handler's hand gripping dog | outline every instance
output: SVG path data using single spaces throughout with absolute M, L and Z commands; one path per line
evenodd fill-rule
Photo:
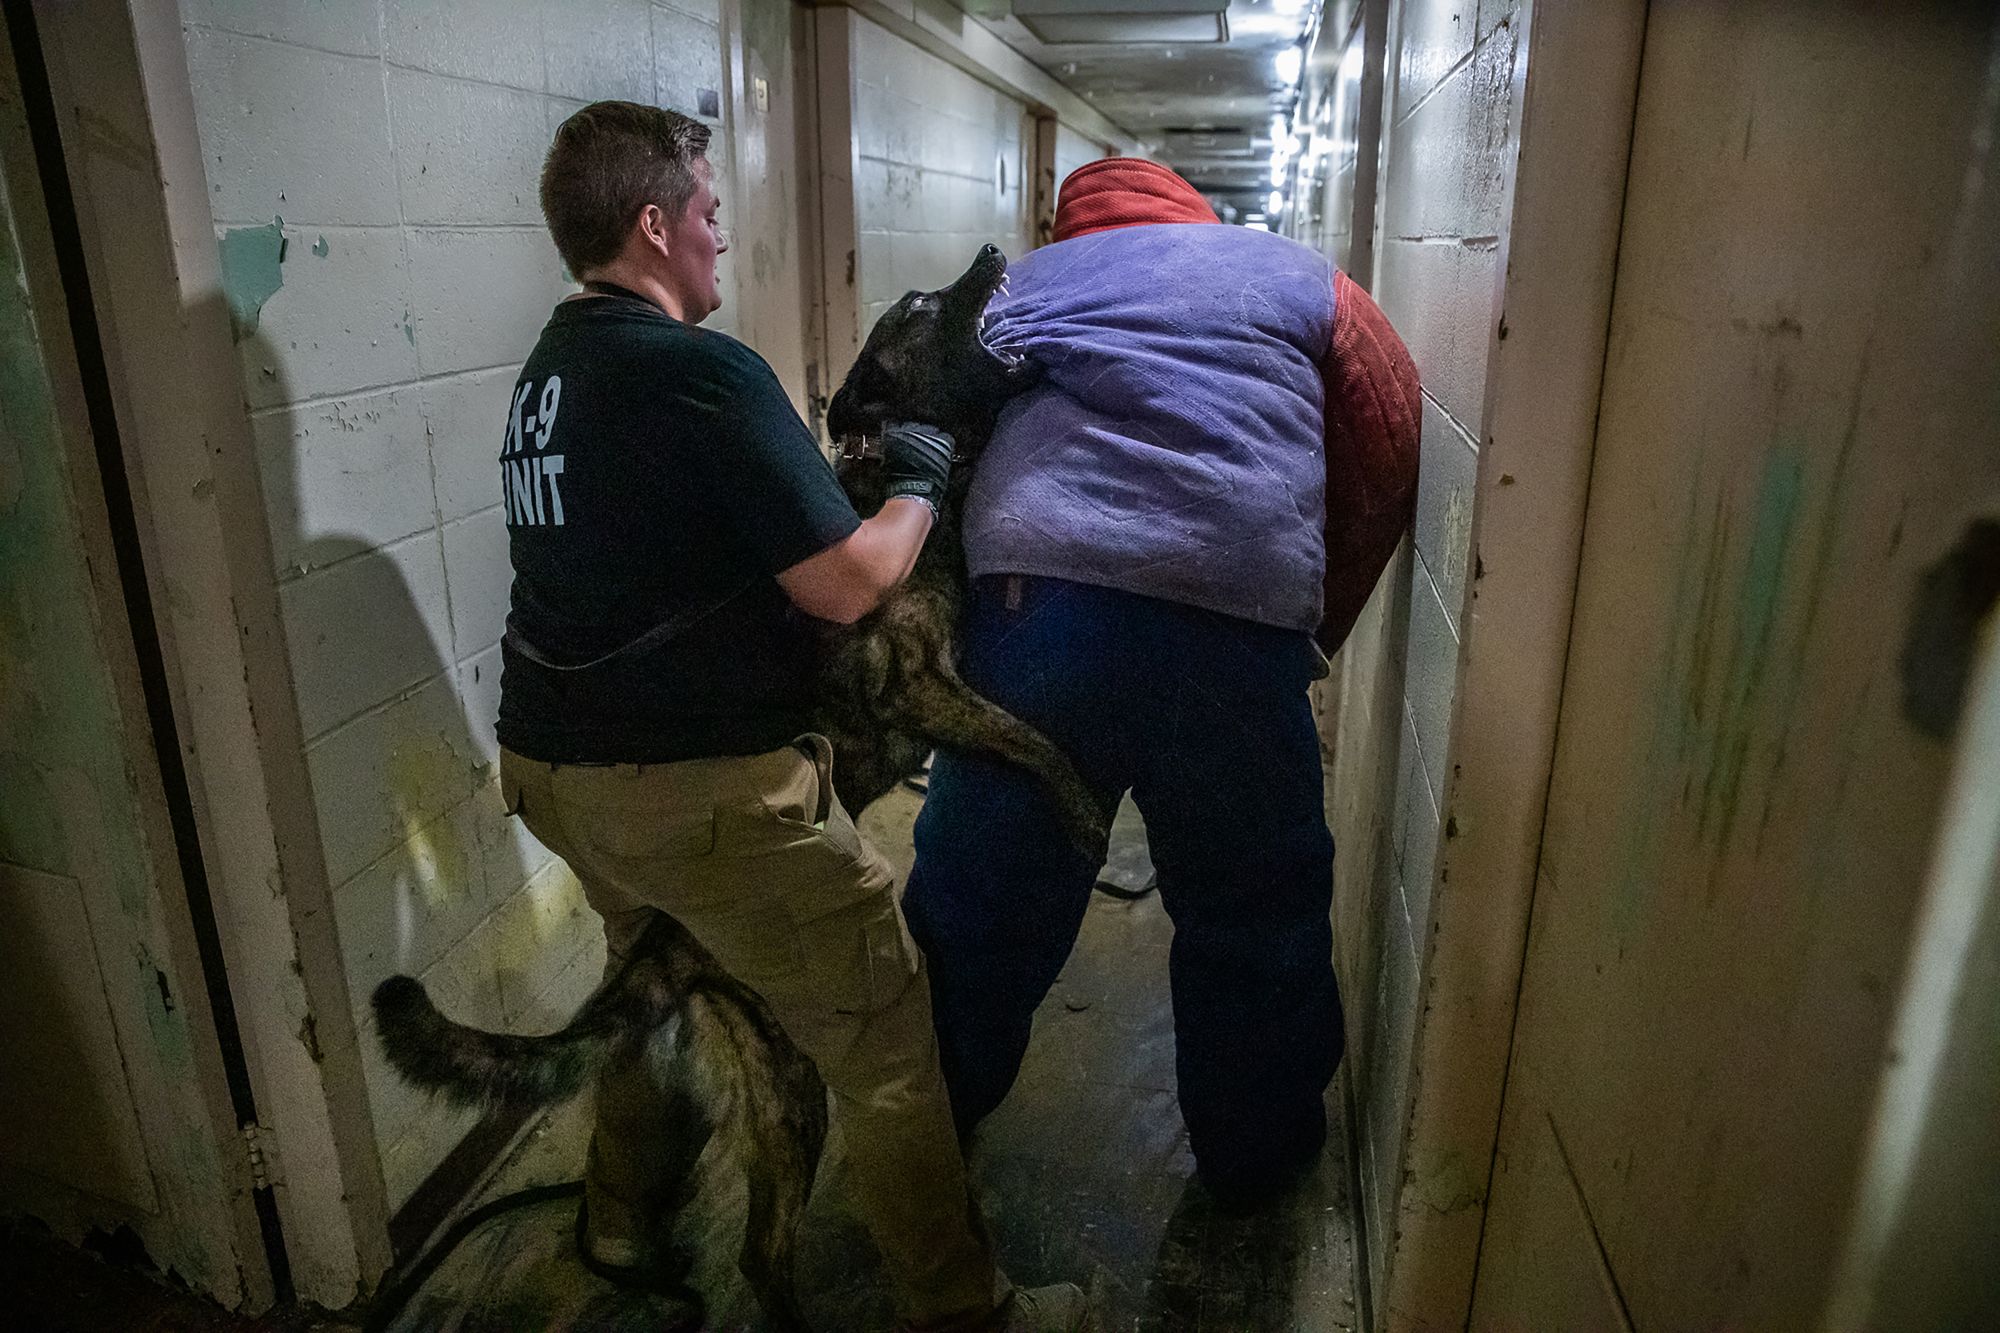
M 930 508 L 934 521 L 941 517 L 941 508 L 953 461 L 954 443 L 951 435 L 937 427 L 915 423 L 899 422 L 886 425 L 882 436 L 887 499 L 910 498 L 920 500 Z

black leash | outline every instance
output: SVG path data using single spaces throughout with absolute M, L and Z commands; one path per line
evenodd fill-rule
M 386 1333 L 393 1321 L 451 1253 L 473 1232 L 494 1218 L 516 1209 L 563 1198 L 580 1197 L 585 1187 L 581 1180 L 526 1188 L 492 1200 L 462 1217 L 404 1273 L 373 1302 L 362 1333 Z

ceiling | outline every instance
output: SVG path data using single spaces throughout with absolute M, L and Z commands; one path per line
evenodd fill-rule
M 980 19 L 1005 42 L 1070 88 L 1144 145 L 1148 156 L 1170 165 L 1206 193 L 1227 220 L 1264 215 L 1274 182 L 1273 152 L 1284 137 L 1297 90 L 1298 58 L 1280 53 L 1302 50 L 1327 0 L 1229 0 L 1228 41 L 1184 44 L 1121 43 L 1049 44 L 1038 41 L 1012 12 L 1011 0 L 957 0 L 963 10 Z M 1345 12 L 1352 4 L 1331 0 L 1330 8 Z

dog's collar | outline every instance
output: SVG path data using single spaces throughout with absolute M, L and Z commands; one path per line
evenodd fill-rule
M 845 463 L 881 459 L 884 455 L 881 436 L 847 435 L 837 441 L 838 461 Z
M 880 460 L 884 457 L 883 438 L 878 435 L 848 435 L 836 441 L 837 449 L 836 460 L 841 463 Z M 952 462 L 954 466 L 971 462 L 971 457 L 955 444 Z

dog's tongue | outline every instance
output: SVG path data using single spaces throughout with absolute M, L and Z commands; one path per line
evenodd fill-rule
M 1202 195 L 1182 177 L 1161 164 L 1134 158 L 1106 158 L 1084 165 L 1070 174 L 1061 185 L 1053 234 L 1055 242 L 1116 228 L 1163 223 L 1219 223 L 1219 219 Z

